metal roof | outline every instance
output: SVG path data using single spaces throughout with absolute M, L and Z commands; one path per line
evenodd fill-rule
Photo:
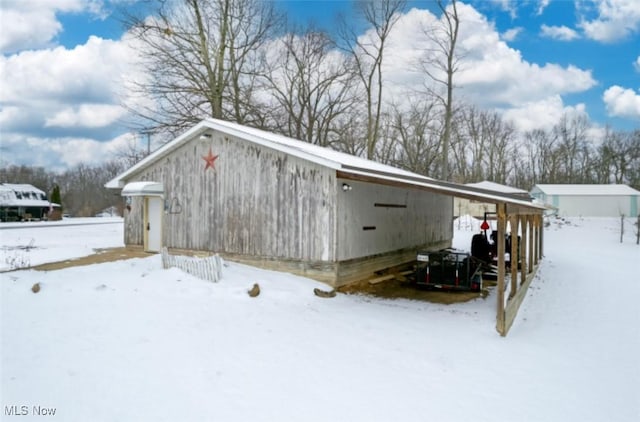
M 511 193 L 528 194 L 529 192 L 525 190 L 489 181 L 484 181 L 473 183 L 468 183 L 464 185 L 467 186 L 474 187 L 478 188 L 492 190 L 498 192 L 507 193 Z
M 206 119 L 151 154 L 106 184 L 106 188 L 123 188 L 128 178 L 166 156 L 184 144 L 197 137 L 208 134 L 213 130 L 269 148 L 336 170 L 338 177 L 364 180 L 374 183 L 416 188 L 446 195 L 462 197 L 496 203 L 506 203 L 542 211 L 544 207 L 522 199 L 520 195 L 501 192 L 442 181 L 348 154 L 269 132 L 230 122 L 214 119 Z
M 624 184 L 538 184 L 532 189 L 532 193 L 538 191 L 542 192 L 548 195 L 581 196 L 640 196 L 640 192 Z

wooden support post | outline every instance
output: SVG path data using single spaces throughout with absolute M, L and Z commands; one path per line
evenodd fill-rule
M 510 289 L 509 298 L 514 297 L 517 291 L 518 281 L 517 283 L 518 275 L 518 262 L 519 258 L 518 249 L 518 242 L 519 220 L 518 215 L 514 214 L 509 217 L 510 225 L 510 240 L 511 248 L 508 252 L 510 255 L 511 277 L 510 278 Z
M 528 240 L 528 216 L 522 216 L 520 221 L 520 225 L 522 232 L 522 237 L 520 247 L 520 258 L 521 272 L 520 283 L 521 285 L 525 283 L 528 272 L 527 254 L 528 244 L 527 240 Z
M 533 262 L 537 265 L 538 265 L 538 261 L 540 261 L 540 223 L 538 219 L 540 217 L 536 216 L 534 221 L 533 224 L 534 235 Z
M 536 216 L 535 215 L 531 215 L 527 217 L 527 223 L 529 235 L 528 257 L 528 272 L 533 271 L 533 268 L 536 263 L 534 259 L 535 235 L 534 228 L 534 224 Z
M 542 214 L 540 214 L 538 219 L 539 221 L 539 234 L 540 238 L 539 243 L 540 244 L 539 251 L 539 261 L 544 255 L 544 223 Z
M 507 214 L 506 204 L 498 204 L 498 252 L 497 320 L 496 329 L 502 336 L 506 336 L 517 316 L 518 311 L 527 294 L 528 289 L 534 278 L 537 268 L 537 260 L 541 259 L 542 243 L 542 216 L 534 214 L 518 216 Z M 504 259 L 505 249 L 505 231 L 508 218 L 511 226 L 512 241 L 511 254 L 511 280 L 512 290 L 506 303 L 504 292 L 505 283 L 504 279 L 505 275 Z M 519 257 L 521 261 L 522 283 L 518 286 L 513 286 L 514 280 L 517 284 L 517 270 Z M 518 245 L 517 236 L 519 223 L 522 230 L 520 248 L 520 253 L 518 256 Z M 534 259 L 527 262 L 527 254 Z M 535 247 L 527 248 L 527 244 Z
M 502 336 L 506 336 L 505 317 L 505 305 L 504 301 L 505 279 L 505 246 L 506 212 L 506 203 L 499 203 L 497 206 L 497 228 L 498 232 L 497 237 L 498 272 L 497 283 L 497 318 L 496 329 Z

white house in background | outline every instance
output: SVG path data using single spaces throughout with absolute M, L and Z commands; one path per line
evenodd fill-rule
M 478 218 L 483 218 L 485 212 L 496 213 L 496 205 L 493 203 L 484 202 L 480 200 L 472 200 L 459 197 L 454 197 L 454 217 L 469 215 Z M 532 200 L 531 199 L 528 191 L 488 181 L 481 181 L 483 182 L 465 184 L 465 186 L 481 189 L 488 191 L 492 191 L 528 201 Z
M 640 206 L 640 192 L 626 185 L 618 184 L 601 185 L 597 184 L 537 184 L 531 191 L 531 196 L 543 203 L 552 206 L 559 216 L 579 216 L 602 217 L 606 216 L 615 217 L 623 215 L 630 217 L 637 217 Z
M 60 208 L 60 204 L 52 203 L 48 200 L 45 192 L 29 184 L 20 184 L 0 183 L 0 221 L 44 220 L 48 218 L 49 214 L 52 210 Z

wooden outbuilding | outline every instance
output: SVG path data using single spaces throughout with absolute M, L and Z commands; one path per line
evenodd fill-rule
M 415 260 L 417 251 L 434 250 L 450 247 L 453 234 L 453 196 L 459 196 L 498 204 L 498 228 L 503 230 L 507 219 L 512 218 L 512 227 L 524 227 L 526 243 L 536 249 L 521 248 L 530 263 L 523 266 L 523 280 L 531 275 L 541 255 L 541 207 L 507 194 L 445 182 L 264 131 L 220 120 L 206 119 L 107 183 L 108 188 L 121 189 L 125 202 L 125 244 L 154 252 L 166 247 L 175 249 L 216 252 L 228 259 L 268 268 L 291 272 L 319 280 L 336 287 L 368 277 L 376 271 Z M 506 321 L 503 297 L 499 320 Z M 503 273 L 500 282 L 504 286 L 505 278 Z M 505 325 L 499 331 L 506 334 Z

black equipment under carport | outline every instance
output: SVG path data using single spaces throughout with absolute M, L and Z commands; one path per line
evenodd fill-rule
M 491 228 L 487 221 L 487 214 L 496 214 L 492 212 L 484 212 L 484 220 L 481 226 L 482 233 L 477 234 L 472 237 L 471 248 L 471 256 L 485 264 L 485 270 L 491 270 L 492 264 L 495 268 L 497 264 L 497 232 L 492 230 L 491 235 L 487 237 L 487 231 Z M 510 268 L 511 262 L 510 256 L 511 252 L 511 244 L 512 234 L 505 234 L 505 252 L 509 255 L 509 259 L 506 259 L 505 264 L 507 268 Z M 520 249 L 520 236 L 518 236 L 518 259 L 515 261 L 519 261 Z
M 417 257 L 417 263 L 415 275 L 415 281 L 416 285 L 428 288 L 447 290 L 466 291 L 480 291 L 482 288 L 482 279 L 479 262 L 472 258 L 467 252 L 451 249 L 447 249 L 434 252 L 429 252 L 419 253 Z

